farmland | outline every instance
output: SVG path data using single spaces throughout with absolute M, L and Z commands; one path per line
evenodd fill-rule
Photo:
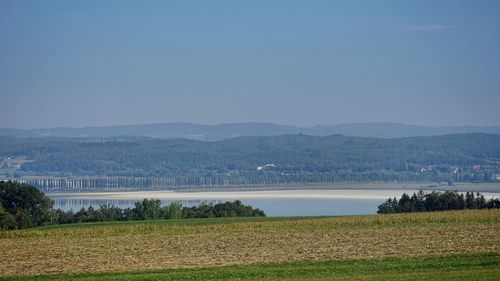
M 243 266 L 233 266 L 206 268 L 163 270 L 151 270 L 135 272 L 76 274 L 65 274 L 38 276 L 0 278 L 0 280 L 70 280 L 81 281 L 104 280 L 209 280 L 337 280 L 468 280 L 494 280 L 500 273 L 500 256 L 492 254 L 488 255 L 471 255 L 425 258 L 370 260 L 352 260 L 286 263 Z
M 22 276 L 29 278 L 37 274 L 42 274 L 41 279 L 74 277 L 83 280 L 92 280 L 106 278 L 141 280 L 155 278 L 162 280 L 211 278 L 215 280 L 236 278 L 273 280 L 281 277 L 313 279 L 339 274 L 347 279 L 358 278 L 362 281 L 370 271 L 381 279 L 389 277 L 393 279 L 406 272 L 405 277 L 417 279 L 432 275 L 448 280 L 454 279 L 445 271 L 452 271 L 456 274 L 473 274 L 481 280 L 486 280 L 499 272 L 500 256 L 500 210 L 471 210 L 461 211 L 370 216 L 302 218 L 233 218 L 101 223 L 43 227 L 25 230 L 0 232 L 0 276 L 15 278 Z M 436 265 L 427 269 L 429 264 Z

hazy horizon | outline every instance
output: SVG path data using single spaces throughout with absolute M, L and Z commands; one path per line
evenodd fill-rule
M 367 121 L 351 122 L 325 123 L 317 124 L 315 123 L 298 125 L 300 124 L 283 123 L 260 121 L 250 121 L 228 122 L 213 123 L 203 122 L 175 121 L 167 121 L 163 122 L 159 121 L 155 121 L 151 122 L 140 122 L 122 123 L 87 125 L 79 125 L 41 126 L 20 126 L 16 127 L 10 126 L 0 126 L 0 129 L 30 130 L 45 129 L 67 128 L 71 129 L 88 128 L 94 127 L 98 128 L 103 127 L 136 126 L 147 125 L 172 124 L 178 123 L 179 124 L 189 124 L 213 126 L 232 124 L 267 124 L 283 126 L 293 126 L 299 128 L 307 128 L 319 126 L 355 125 L 360 124 L 393 124 L 433 128 L 476 127 L 500 127 L 500 124 L 487 125 L 477 124 L 467 124 L 459 125 L 461 124 L 451 125 L 431 125 L 411 123 L 391 121 L 372 121 L 374 122 Z
M 207 126 L 215 126 L 237 124 L 265 124 L 281 126 L 290 126 L 298 128 L 326 127 L 329 126 L 356 125 L 374 125 L 387 124 L 422 127 L 437 129 L 440 128 L 450 128 L 473 127 L 480 127 L 484 128 L 491 127 L 500 127 L 494 125 L 490 126 L 478 125 L 462 125 L 440 126 L 431 126 L 415 124 L 396 122 L 360 122 L 342 123 L 324 124 L 302 125 L 288 124 L 268 122 L 255 122 L 251 121 L 235 122 L 213 123 L 203 123 L 189 122 L 176 121 L 172 122 L 163 122 L 141 123 L 118 124 L 110 125 L 84 126 L 68 126 L 46 127 L 19 128 L 11 127 L 0 127 L 0 129 L 28 130 L 61 129 L 65 128 L 70 129 L 97 128 L 116 127 L 157 125 L 168 124 L 189 124 Z
M 259 122 L 300 126 L 377 122 L 404 123 L 431 127 L 454 126 L 500 126 L 500 1 L 494 1 L 325 1 L 124 1 L 53 1 L 0 1 L 0 101 L 2 113 L 0 128 L 15 128 L 96 127 L 120 125 L 181 122 L 208 124 Z

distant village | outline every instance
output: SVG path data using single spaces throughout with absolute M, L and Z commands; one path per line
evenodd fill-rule
M 28 162 L 32 162 L 32 160 L 26 160 L 26 157 L 16 157 L 10 158 L 12 157 L 7 157 L 5 158 L 0 158 L 0 168 L 3 169 L 21 169 L 21 168 L 23 164 Z

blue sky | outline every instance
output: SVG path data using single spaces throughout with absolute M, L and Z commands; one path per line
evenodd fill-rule
M 74 127 L 183 121 L 209 124 L 254 121 L 301 125 L 330 124 L 353 122 L 400 122 L 432 126 L 485 125 L 500 125 L 500 1 L 398 1 L 272 1 L 90 1 L 48 1 L 0 1 L 0 127 L 25 128 L 68 126 Z

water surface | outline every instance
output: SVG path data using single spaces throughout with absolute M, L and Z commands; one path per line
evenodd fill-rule
M 227 201 L 240 200 L 244 203 L 263 210 L 269 216 L 319 216 L 375 214 L 379 205 L 390 197 L 399 197 L 405 192 L 411 194 L 418 190 L 402 190 L 282 190 L 260 191 L 233 191 L 211 192 L 184 192 L 162 191 L 118 192 L 72 193 L 47 193 L 55 202 L 55 207 L 65 210 L 77 210 L 91 206 L 96 207 L 103 205 L 112 205 L 122 208 L 132 208 L 136 202 L 145 198 L 151 198 L 160 199 L 163 206 L 177 201 L 184 206 L 196 206 L 203 203 L 215 204 Z M 500 196 L 500 193 L 483 193 L 487 199 Z

